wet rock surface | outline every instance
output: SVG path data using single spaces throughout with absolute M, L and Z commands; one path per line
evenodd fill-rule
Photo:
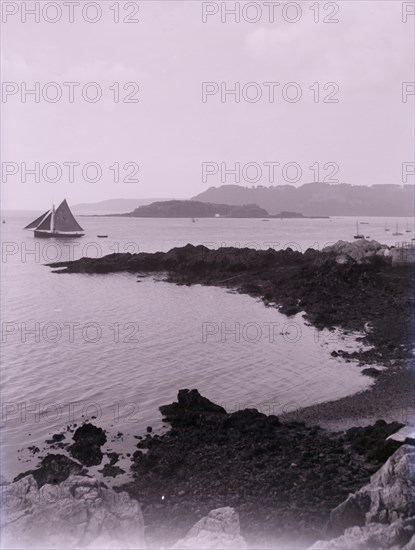
M 103 456 L 101 449 L 101 446 L 105 444 L 107 440 L 104 430 L 89 423 L 87 423 L 77 428 L 73 436 L 75 442 L 70 446 L 68 448 L 69 453 L 76 459 L 84 465 L 89 466 L 97 465 L 101 463 Z
M 334 434 L 297 422 L 281 423 L 277 417 L 265 415 L 252 408 L 229 414 L 220 407 L 203 397 L 195 390 L 180 390 L 177 402 L 160 408 L 162 415 L 170 420 L 172 430 L 159 437 L 148 436 L 137 444 L 138 448 L 132 458 L 133 481 L 124 485 L 122 489 L 141 502 L 147 530 L 149 547 L 158 548 L 183 538 L 194 523 L 215 508 L 232 507 L 240 516 L 241 534 L 250 546 L 257 547 L 269 539 L 294 542 L 299 547 L 305 547 L 323 536 L 332 509 L 368 482 L 370 477 L 401 443 L 395 441 L 393 447 L 384 446 L 387 435 L 401 427 L 398 423 L 391 425 L 381 422 L 366 437 L 367 448 L 359 438 L 360 432 Z M 373 448 L 382 450 L 373 454 Z

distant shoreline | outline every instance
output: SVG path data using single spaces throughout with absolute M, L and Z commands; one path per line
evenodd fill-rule
M 369 214 L 368 215 L 364 214 L 334 214 L 327 216 L 303 216 L 303 218 L 292 218 L 295 219 L 340 219 L 347 218 L 354 219 L 358 218 L 363 220 L 363 218 L 372 219 L 379 219 L 379 218 L 387 220 L 393 218 L 411 219 L 414 218 L 415 214 L 410 215 L 394 214 L 375 215 Z M 43 212 L 45 208 L 38 208 L 34 209 L 2 209 L 1 212 L 2 217 L 9 215 L 15 216 L 16 215 L 33 215 Z M 72 209 L 73 213 L 78 217 L 129 217 L 124 214 L 112 213 L 81 213 L 75 209 Z M 269 215 L 270 219 L 279 219 L 279 215 Z M 179 218 L 171 218 L 174 219 L 189 219 L 189 216 Z M 249 218 L 252 219 L 258 219 L 267 218 L 267 216 L 262 216 L 262 218 Z M 162 219 L 159 217 L 154 217 L 154 219 Z M 244 219 L 242 218 L 232 218 L 235 219 Z M 202 218 L 202 215 L 197 217 Z M 225 219 L 224 217 L 219 219 Z
M 260 216 L 262 217 L 254 216 L 221 216 L 217 217 L 213 216 L 196 216 L 200 219 L 255 219 L 260 220 L 267 219 L 265 220 L 274 219 L 330 219 L 330 216 L 290 216 L 270 215 L 268 216 Z M 188 216 L 136 216 L 124 214 L 77 214 L 78 217 L 121 217 L 130 218 L 153 219 L 183 219 L 188 220 L 192 218 Z

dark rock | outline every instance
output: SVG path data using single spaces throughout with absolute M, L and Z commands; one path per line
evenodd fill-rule
M 178 391 L 178 401 L 170 405 L 162 406 L 159 409 L 163 416 L 163 419 L 167 421 L 173 426 L 179 426 L 195 424 L 202 422 L 213 421 L 219 417 L 228 415 L 224 408 L 211 402 L 206 398 L 200 395 L 196 389 L 190 390 L 184 389 Z
M 88 423 L 83 425 L 76 430 L 73 437 L 75 443 L 68 447 L 68 450 L 73 457 L 86 466 L 97 465 L 101 463 L 103 456 L 100 448 L 107 440 L 104 430 Z
M 110 460 L 110 464 L 111 466 L 117 463 L 119 459 L 119 454 L 115 452 L 107 452 L 106 454 Z
M 377 442 L 381 447 L 379 452 L 366 456 L 368 437 L 355 448 L 360 432 L 345 434 L 331 434 L 315 426 L 309 427 L 302 422 L 280 422 L 276 416 L 267 416 L 254 409 L 240 410 L 231 414 L 203 397 L 197 391 L 181 390 L 176 403 L 160 408 L 172 424 L 172 428 L 158 438 L 147 437 L 137 445 L 145 451 L 136 450 L 130 464 L 135 479 L 122 488 L 142 503 L 152 547 L 167 546 L 167 541 L 157 540 L 156 530 L 163 526 L 163 532 L 171 532 L 172 544 L 182 536 L 193 522 L 211 510 L 223 506 L 233 506 L 241 516 L 242 525 L 249 526 L 250 547 L 256 548 L 265 537 L 272 538 L 291 537 L 295 532 L 307 541 L 301 548 L 312 544 L 323 530 L 333 509 L 346 499 L 349 493 L 358 490 L 368 481 L 369 475 L 377 470 L 390 450 L 385 440 L 388 434 L 399 427 L 382 421 L 369 428 L 371 438 L 370 445 Z M 348 509 L 343 516 L 356 524 L 361 522 L 363 502 L 357 509 Z
M 71 475 L 84 475 L 86 472 L 80 464 L 61 454 L 51 454 L 43 458 L 39 468 L 19 474 L 13 481 L 17 481 L 22 478 L 32 474 L 37 483 L 39 488 L 47 483 L 54 484 L 58 484 L 67 479 Z
M 95 444 L 101 446 L 106 443 L 107 439 L 104 430 L 89 423 L 86 423 L 77 429 L 74 434 L 73 438 L 75 442 L 90 443 Z
M 403 443 L 392 439 L 388 440 L 388 437 L 402 428 L 405 425 L 397 422 L 386 423 L 384 420 L 378 420 L 375 424 L 371 426 L 351 428 L 345 433 L 345 438 L 358 453 L 366 455 L 369 460 L 375 460 L 382 463 L 386 461 Z
M 362 374 L 373 377 L 373 378 L 377 378 L 381 375 L 381 371 L 373 367 L 369 367 L 362 370 Z
M 103 474 L 104 477 L 115 477 L 120 474 L 125 473 L 123 469 L 117 466 L 116 466 L 109 464 L 105 464 L 103 468 L 99 470 L 98 471 Z
M 46 440 L 45 442 L 48 444 L 52 444 L 60 442 L 64 439 L 65 439 L 65 435 L 60 433 L 61 434 L 54 434 L 51 439 Z
M 286 300 L 280 307 L 280 311 L 284 314 L 288 316 L 292 316 L 295 315 L 301 311 L 301 307 L 299 307 L 295 300 Z

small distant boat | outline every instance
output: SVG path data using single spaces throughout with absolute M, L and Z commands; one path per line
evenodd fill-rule
M 359 222 L 356 222 L 356 235 L 354 235 L 354 239 L 363 239 L 365 238 L 364 235 L 359 233 Z
M 192 218 L 192 222 L 195 223 L 196 221 L 196 219 L 194 218 Z
M 1 222 L 4 224 L 7 222 L 4 220 Z
M 398 224 L 396 224 L 396 231 L 391 235 L 396 236 L 401 236 L 404 234 L 400 232 L 399 232 L 398 228 Z
M 263 222 L 269 222 L 269 219 L 262 219 Z
M 371 222 L 361 222 L 359 223 L 363 225 L 367 225 Z
M 389 231 L 391 230 L 387 227 L 387 223 L 385 223 L 385 229 L 383 230 L 388 231 Z
M 107 235 L 97 235 L 98 238 L 106 238 L 109 236 Z
M 64 199 L 57 209 L 53 205 L 51 210 L 47 211 L 23 229 L 34 230 L 34 236 L 38 238 L 49 238 L 53 237 L 62 238 L 76 238 L 84 235 L 83 229 L 78 223 L 72 213 L 67 203 L 66 199 Z
M 407 222 L 406 227 L 405 233 L 406 232 L 411 232 L 411 229 L 409 229 L 409 225 Z

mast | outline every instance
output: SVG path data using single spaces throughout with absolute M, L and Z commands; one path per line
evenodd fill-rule
M 51 225 L 51 232 L 53 233 L 55 229 L 55 208 L 54 203 L 52 207 Z

